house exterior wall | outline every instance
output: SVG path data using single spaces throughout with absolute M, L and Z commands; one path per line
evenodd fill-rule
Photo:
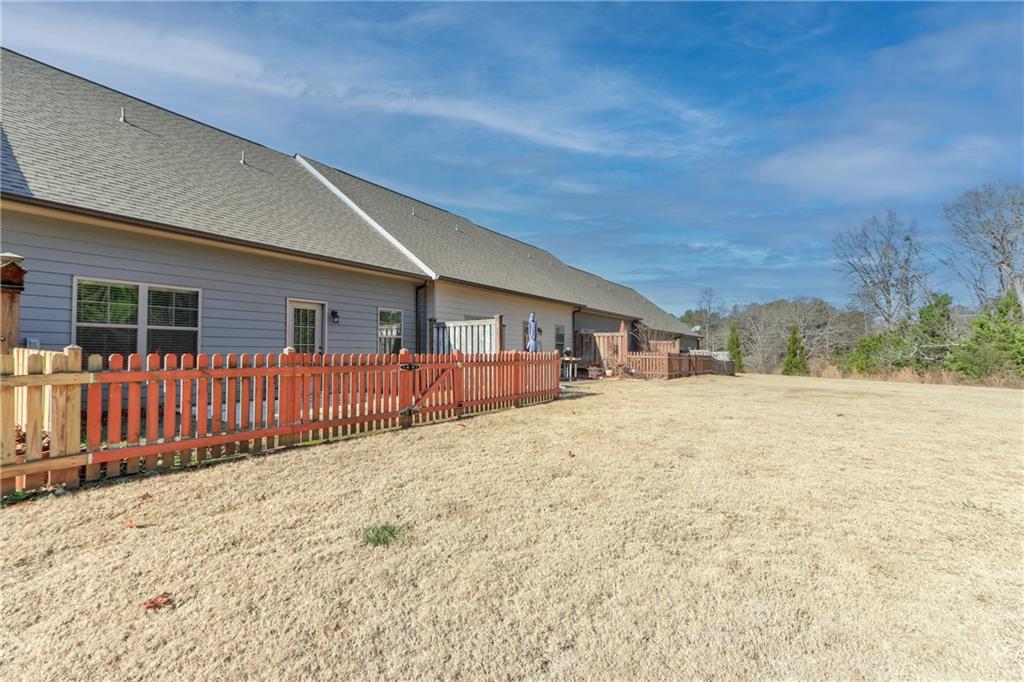
M 326 352 L 377 352 L 377 307 L 403 310 L 403 344 L 411 348 L 415 343 L 415 288 L 420 282 L 359 271 L 317 265 L 163 237 L 77 223 L 4 210 L 3 217 L 2 249 L 22 255 L 28 272 L 21 300 L 21 342 L 28 338 L 39 339 L 42 348 L 57 349 L 72 343 L 72 305 L 74 276 L 200 289 L 200 351 L 210 353 L 239 352 L 281 352 L 287 343 L 287 298 L 325 301 Z M 339 311 L 340 324 L 330 323 L 330 310 Z
M 618 332 L 620 325 L 624 321 L 628 329 L 632 322 L 632 318 L 620 318 L 601 315 L 585 311 L 580 311 L 576 313 L 575 320 L 576 331 L 587 332 Z
M 529 312 L 534 312 L 541 332 L 538 337 L 541 351 L 555 350 L 555 325 L 563 325 L 565 330 L 565 342 L 568 347 L 572 345 L 572 313 L 575 306 L 530 297 L 499 292 L 483 288 L 451 283 L 441 280 L 431 285 L 432 301 L 428 307 L 432 317 L 438 320 L 459 320 L 492 317 L 498 314 L 504 315 L 504 350 L 522 350 L 522 322 L 528 320 Z

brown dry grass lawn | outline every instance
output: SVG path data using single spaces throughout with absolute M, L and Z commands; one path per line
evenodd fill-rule
M 1023 394 L 1012 390 L 753 376 L 641 383 L 608 381 L 579 385 L 577 399 L 157 477 L 12 506 L 0 513 L 4 537 L 1 578 L 3 679 L 129 679 L 472 678 L 476 679 L 791 678 L 1018 678 L 1022 675 Z M 364 527 L 390 521 L 404 530 L 397 544 L 379 549 L 361 543 Z M 172 593 L 175 607 L 146 613 L 139 602 L 164 591 Z

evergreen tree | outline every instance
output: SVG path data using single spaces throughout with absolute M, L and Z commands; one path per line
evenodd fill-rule
M 787 344 L 787 348 L 782 370 L 782 375 L 807 375 L 809 372 L 806 355 L 802 339 L 799 333 L 798 325 L 794 323 L 791 327 Z
M 963 344 L 953 349 L 948 360 L 948 366 L 954 370 L 975 378 L 997 375 L 1011 375 L 1024 378 L 1024 314 L 1012 291 L 1004 295 L 997 303 L 995 309 L 981 315 L 972 323 L 972 334 Z
M 730 326 L 729 334 L 727 342 L 727 349 L 734 364 L 736 373 L 740 373 L 744 372 L 743 357 L 742 350 L 735 321 Z

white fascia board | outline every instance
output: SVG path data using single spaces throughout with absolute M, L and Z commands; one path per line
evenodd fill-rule
M 438 280 L 439 276 L 411 251 L 352 200 L 300 155 L 296 154 L 295 158 L 301 166 L 307 170 L 312 176 L 318 180 L 331 192 L 390 243 L 433 280 Z

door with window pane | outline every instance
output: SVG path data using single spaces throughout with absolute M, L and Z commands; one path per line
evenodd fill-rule
M 312 303 L 293 301 L 289 303 L 289 324 L 288 345 L 295 349 L 297 353 L 318 353 L 323 352 L 322 340 L 323 336 L 323 305 L 316 303 Z

